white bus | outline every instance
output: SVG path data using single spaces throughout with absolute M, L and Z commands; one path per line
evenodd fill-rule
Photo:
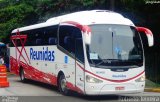
M 120 14 L 110 11 L 104 10 L 93 10 L 89 11 L 85 11 L 77 12 L 52 18 L 43 23 L 33 25 L 15 29 L 12 32 L 11 38 L 12 44 L 10 48 L 10 71 L 20 76 L 21 81 L 25 81 L 26 79 L 30 79 L 46 83 L 57 86 L 61 93 L 66 94 L 71 90 L 75 91 L 82 94 L 93 95 L 117 94 L 124 93 L 135 93 L 144 91 L 145 83 L 145 64 L 144 53 L 141 38 L 139 32 L 143 32 L 147 37 L 149 46 L 153 46 L 153 37 L 152 33 L 149 29 L 142 27 L 137 27 L 128 19 L 124 17 Z

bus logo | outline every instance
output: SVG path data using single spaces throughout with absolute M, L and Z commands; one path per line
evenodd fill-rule
M 126 78 L 126 75 L 120 74 L 122 75 L 112 75 L 112 77 L 117 78 Z
M 49 51 L 47 46 L 45 49 L 43 46 L 43 49 L 39 51 L 36 50 L 32 48 L 30 48 L 30 58 L 31 60 L 35 60 L 48 61 L 54 61 L 55 60 L 54 51 Z

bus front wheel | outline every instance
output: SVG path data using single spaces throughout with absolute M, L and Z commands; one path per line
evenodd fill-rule
M 58 88 L 60 92 L 61 93 L 65 95 L 68 95 L 69 93 L 69 91 L 67 87 L 67 82 L 65 77 L 62 73 L 59 77 L 58 82 Z

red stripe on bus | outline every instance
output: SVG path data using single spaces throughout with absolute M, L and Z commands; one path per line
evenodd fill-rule
M 122 80 L 114 80 L 105 78 L 97 75 L 87 70 L 86 70 L 77 63 L 78 66 L 84 71 L 94 76 L 107 81 L 119 83 L 120 82 L 124 82 L 132 80 L 138 77 L 144 73 L 144 71 L 143 71 L 137 75 L 131 78 L 126 79 Z
M 26 78 L 38 81 L 46 83 L 57 86 L 57 79 L 56 75 L 48 74 L 50 73 L 45 73 L 33 67 L 28 65 L 25 63 L 21 61 L 20 64 L 24 68 L 25 74 L 25 76 Z M 84 92 L 78 87 L 70 82 L 67 81 L 67 87 L 71 90 L 75 91 L 79 93 L 84 94 Z M 13 65 L 14 64 L 14 65 L 18 64 L 18 63 L 15 58 L 14 59 L 11 55 L 10 57 L 10 61 L 12 64 L 11 67 L 12 69 Z M 19 68 L 17 68 L 13 69 L 10 71 L 14 73 L 14 71 L 17 75 L 20 74 L 16 72 L 19 72 Z M 16 62 L 14 63 L 11 62 Z
M 136 29 L 140 32 L 145 32 L 145 34 L 152 35 L 153 35 L 151 31 L 152 30 L 147 29 L 149 28 L 141 27 L 136 27 Z
M 84 92 L 78 87 L 69 82 L 67 82 L 67 88 L 68 88 L 79 93 L 84 94 Z
M 65 23 L 71 24 L 80 29 L 81 31 L 86 32 L 87 32 L 87 35 L 90 31 L 91 33 L 91 30 L 89 26 L 85 25 L 83 25 L 79 23 L 72 21 L 65 21 L 67 22 L 62 22 L 62 24 Z

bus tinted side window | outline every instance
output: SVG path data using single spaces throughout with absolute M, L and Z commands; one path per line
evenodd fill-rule
M 26 35 L 27 35 L 27 41 L 25 45 L 26 46 L 37 46 L 52 45 L 56 45 L 57 43 L 57 32 L 58 26 L 49 26 L 51 27 L 40 28 L 36 29 L 23 32 L 22 33 Z
M 75 39 L 79 38 L 83 38 L 82 37 L 80 29 L 77 28 L 73 26 L 60 26 L 59 31 L 59 45 L 68 52 L 73 54 L 74 56 L 75 54 Z
M 75 52 L 76 58 L 77 59 L 83 63 L 84 63 L 84 53 L 83 46 L 83 42 L 82 38 L 76 38 L 75 41 L 75 50 L 76 54 Z
M 26 46 L 32 46 L 34 42 L 34 36 L 32 32 L 34 31 L 31 30 L 27 31 L 21 32 L 21 34 L 27 35 L 27 39 L 25 45 Z
M 44 28 L 44 36 L 43 37 L 45 46 L 46 45 L 56 45 L 57 43 L 57 32 L 58 26 L 50 26 L 52 27 L 48 27 Z
M 25 46 L 37 46 L 52 45 L 56 45 L 57 43 L 57 33 L 58 25 L 54 25 L 56 26 L 52 26 L 41 28 L 30 30 L 20 32 L 21 35 L 27 35 L 27 40 L 25 44 Z M 21 46 L 21 42 L 20 39 L 17 39 L 16 42 L 16 46 Z M 11 41 L 11 46 L 13 46 L 13 44 Z M 17 34 L 12 34 L 15 35 Z
M 35 37 L 31 40 L 35 39 L 34 43 L 32 43 L 36 46 L 40 46 L 45 45 L 44 40 L 44 28 L 41 28 L 34 30 L 33 34 L 34 32 L 33 36 L 34 35 L 33 37 Z
M 21 35 L 27 35 L 27 39 L 25 45 L 26 46 L 38 46 L 43 45 L 42 39 L 43 37 L 44 32 L 42 28 L 38 28 L 40 29 L 37 29 L 25 31 L 20 32 Z

